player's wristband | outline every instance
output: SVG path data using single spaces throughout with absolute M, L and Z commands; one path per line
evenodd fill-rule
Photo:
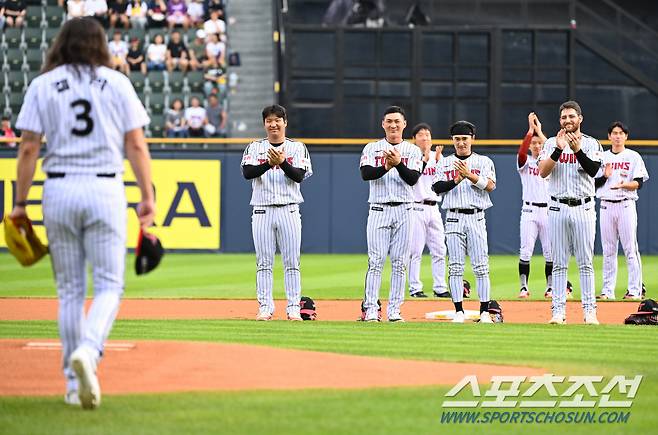
M 27 201 L 16 201 L 14 205 L 18 207 L 20 207 L 25 208 L 27 205 Z
M 477 182 L 473 184 L 475 186 L 482 190 L 485 190 L 488 184 L 488 178 L 484 177 L 485 176 L 480 175 Z
M 556 147 L 552 153 L 550 157 L 550 158 L 556 162 L 558 161 L 563 151 L 562 149 Z

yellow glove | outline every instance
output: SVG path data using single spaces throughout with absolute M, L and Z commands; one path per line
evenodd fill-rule
M 14 220 L 10 219 L 9 216 L 5 216 L 3 221 L 4 227 L 5 240 L 9 251 L 23 266 L 29 266 L 35 263 L 48 253 L 48 247 L 44 246 L 34 231 L 30 220 L 26 218 Z

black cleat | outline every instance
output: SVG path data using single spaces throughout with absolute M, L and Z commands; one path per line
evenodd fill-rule
M 409 297 L 416 298 L 425 298 L 429 297 L 422 291 L 417 292 L 409 295 L 411 296 Z

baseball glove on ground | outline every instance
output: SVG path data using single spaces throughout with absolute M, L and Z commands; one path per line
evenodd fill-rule
M 643 300 L 639 305 L 637 314 L 636 312 L 627 317 L 624 322 L 625 324 L 644 325 L 651 325 L 655 326 L 658 325 L 658 303 L 651 299 Z
M 5 239 L 9 252 L 24 266 L 29 266 L 35 263 L 48 253 L 48 249 L 40 240 L 34 232 L 30 219 L 24 218 L 13 220 L 6 216 L 4 217 L 4 229 Z
M 317 319 L 316 307 L 314 301 L 309 297 L 303 296 L 300 301 L 300 314 L 302 319 L 311 321 Z

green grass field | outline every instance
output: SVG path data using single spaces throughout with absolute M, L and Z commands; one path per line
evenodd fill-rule
M 197 298 L 250 299 L 255 297 L 255 254 L 166 254 L 161 266 L 149 275 L 138 277 L 134 274 L 133 257 L 127 258 L 126 291 L 125 296 L 139 298 Z M 305 254 L 302 258 L 301 266 L 303 294 L 318 299 L 358 299 L 362 297 L 367 261 L 367 255 Z M 49 262 L 42 261 L 29 269 L 22 269 L 8 253 L 0 253 L 0 297 L 55 297 L 54 283 Z M 493 298 L 501 300 L 516 299 L 519 290 L 518 269 L 518 258 L 514 256 L 490 256 L 490 271 Z M 530 276 L 531 299 L 542 300 L 545 286 L 543 257 L 533 257 Z M 655 295 L 658 290 L 658 256 L 643 256 L 644 280 L 650 295 Z M 619 300 L 625 292 L 627 275 L 624 257 L 619 257 L 619 269 L 616 295 Z M 282 264 L 278 256 L 275 265 L 275 298 L 284 298 Z M 421 276 L 425 284 L 426 293 L 431 294 L 431 273 L 428 256 L 424 256 Z M 569 269 L 569 278 L 574 285 L 577 298 L 579 294 L 578 268 L 573 259 Z M 601 287 L 601 256 L 595 258 L 597 294 Z M 387 293 L 389 285 L 390 266 L 387 262 L 381 289 Z M 474 278 L 468 266 L 465 278 L 474 284 Z M 25 279 L 26 271 L 29 271 L 30 279 Z
M 64 406 L 61 397 L 0 397 L 0 434 L 106 434 L 207 434 L 432 434 L 441 433 L 476 434 L 577 433 L 624 434 L 653 433 L 658 399 L 658 352 L 652 344 L 658 339 L 658 328 L 603 325 L 598 327 L 506 324 L 486 326 L 473 324 L 457 325 L 444 323 L 366 324 L 354 322 L 266 322 L 219 320 L 121 320 L 116 322 L 110 338 L 117 340 L 179 340 L 239 343 L 393 358 L 535 366 L 560 376 L 579 375 L 601 375 L 608 381 L 613 375 L 645 376 L 630 410 L 615 409 L 611 411 L 631 411 L 627 423 L 601 424 L 442 424 L 442 404 L 449 387 L 404 388 L 359 390 L 267 391 L 105 396 L 101 408 L 91 413 Z M 137 278 L 132 271 L 132 258 L 128 259 L 126 296 L 142 298 L 255 298 L 255 260 L 253 254 L 233 255 L 222 254 L 184 255 L 167 254 L 164 265 L 148 276 Z M 304 255 L 301 262 L 304 293 L 319 299 L 360 299 L 367 260 L 364 255 Z M 23 270 L 6 253 L 0 254 L 0 297 L 55 297 L 54 285 L 48 261 Z M 491 262 L 493 294 L 496 299 L 515 299 L 518 290 L 517 259 L 512 256 L 493 256 Z M 57 324 L 52 321 L 0 321 L 0 338 L 57 338 Z M 543 299 L 543 259 L 534 258 L 531 281 L 534 299 Z M 643 257 L 646 285 L 651 297 L 658 285 L 655 273 L 658 257 Z M 621 297 L 625 289 L 626 269 L 621 257 L 616 296 Z M 276 297 L 283 298 L 281 264 L 277 258 Z M 429 261 L 426 257 L 422 277 L 430 285 Z M 577 268 L 571 264 L 569 277 L 577 285 Z M 599 290 L 601 257 L 595 263 Z M 480 379 L 484 394 L 489 379 Z M 606 409 L 585 409 L 599 413 Z

